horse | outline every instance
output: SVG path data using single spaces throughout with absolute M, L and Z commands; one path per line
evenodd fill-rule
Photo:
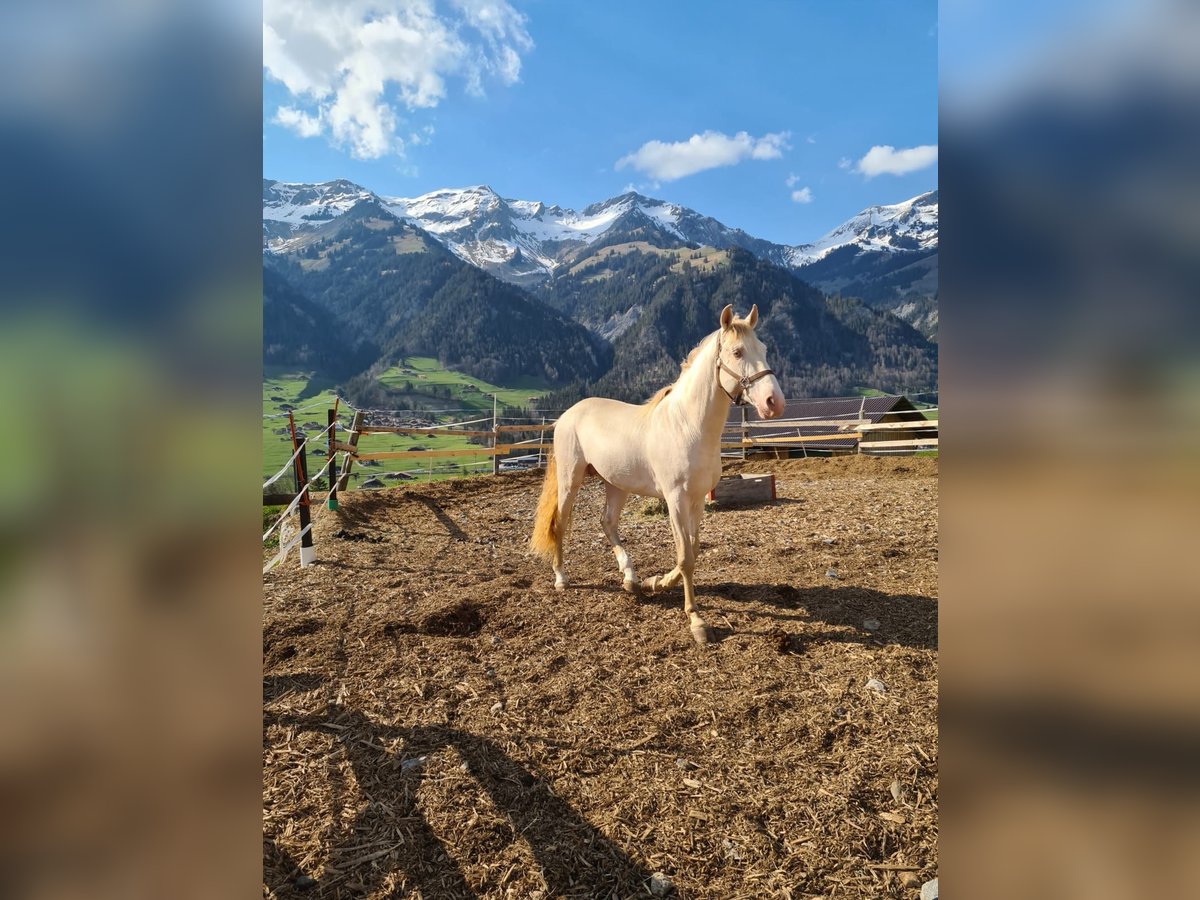
M 563 550 L 578 490 L 588 474 L 596 474 L 605 482 L 606 497 L 601 526 L 611 545 L 626 592 L 667 590 L 683 579 L 684 608 L 694 640 L 701 645 L 713 641 L 713 634 L 696 605 L 693 577 L 706 495 L 716 486 L 721 474 L 720 441 L 731 403 L 752 404 L 763 419 L 780 417 L 784 409 L 784 396 L 774 372 L 767 366 L 764 346 L 754 332 L 760 318 L 756 304 L 745 318 L 735 318 L 732 304 L 721 310 L 718 329 L 704 338 L 687 356 L 678 379 L 639 406 L 599 397 L 580 400 L 558 419 L 530 540 L 530 551 L 552 561 L 556 589 L 563 590 L 567 584 Z M 617 531 L 621 512 L 630 493 L 666 500 L 676 552 L 676 566 L 669 573 L 640 582 Z

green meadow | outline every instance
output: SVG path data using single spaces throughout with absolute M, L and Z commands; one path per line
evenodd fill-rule
M 492 411 L 492 395 L 497 395 L 501 405 L 529 407 L 531 400 L 546 394 L 551 387 L 543 380 L 528 378 L 518 379 L 506 386 L 494 385 L 461 373 L 442 368 L 435 359 L 423 357 L 407 357 L 401 365 L 391 367 L 380 376 L 380 382 L 401 395 L 419 399 L 431 408 L 435 401 L 445 400 L 441 390 L 449 390 L 456 408 Z
M 384 372 L 379 379 L 395 397 L 397 407 L 413 406 L 441 424 L 492 416 L 494 394 L 502 405 L 529 407 L 550 389 L 546 382 L 533 379 L 518 379 L 506 385 L 496 385 L 441 367 L 434 358 L 410 357 Z M 327 412 L 335 402 L 334 384 L 310 373 L 265 366 L 263 385 L 263 480 L 273 475 L 293 453 L 285 404 L 297 408 L 293 413 L 299 435 L 316 436 L 327 425 Z M 385 478 L 387 473 L 406 473 L 419 480 L 437 480 L 481 472 L 491 472 L 491 457 L 479 454 L 483 447 L 458 436 L 363 434 L 359 446 L 363 452 L 462 450 L 462 455 L 371 461 L 354 464 L 350 485 L 352 489 L 371 476 L 380 476 L 385 485 L 402 484 L 407 480 Z M 307 457 L 310 477 L 322 469 L 328 458 L 310 451 Z M 348 426 L 353 413 L 344 405 L 339 407 L 338 421 Z M 488 430 L 491 422 L 478 422 L 474 430 Z M 324 435 L 313 447 L 325 451 L 326 439 Z M 289 483 L 282 492 L 293 489 Z

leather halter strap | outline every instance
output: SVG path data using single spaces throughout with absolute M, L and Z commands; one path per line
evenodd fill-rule
M 745 399 L 746 393 L 753 383 L 765 377 L 776 374 L 771 369 L 767 368 L 748 376 L 741 376 L 725 365 L 722 360 L 721 336 L 718 331 L 716 361 L 717 383 L 735 405 L 740 406 L 749 405 L 749 401 Z M 735 389 L 736 393 L 732 393 L 726 388 L 721 378 L 722 371 L 734 377 L 736 381 Z

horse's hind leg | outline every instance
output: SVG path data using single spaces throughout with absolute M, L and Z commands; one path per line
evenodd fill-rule
M 637 591 L 637 578 L 631 561 L 620 540 L 619 529 L 620 516 L 628 496 L 627 492 L 616 487 L 610 483 L 606 483 L 606 501 L 602 517 L 602 527 L 611 544 L 618 568 L 623 577 L 623 586 L 626 591 L 632 593 Z
M 564 560 L 564 548 L 578 491 L 586 475 L 587 463 L 580 458 L 572 462 L 564 458 L 558 468 L 558 504 L 557 517 L 558 539 L 553 554 L 552 563 L 555 574 L 555 588 L 559 590 L 565 589 L 567 582 Z

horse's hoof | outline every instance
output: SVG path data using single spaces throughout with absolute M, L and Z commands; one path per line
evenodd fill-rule
M 655 593 L 658 589 L 659 576 L 650 576 L 642 580 L 641 585 L 643 589 L 651 593 Z
M 623 590 L 629 594 L 638 595 L 641 591 L 641 586 L 636 581 L 630 580 L 623 581 Z
M 714 642 L 715 636 L 711 628 L 705 623 L 699 622 L 691 625 L 691 634 L 698 645 L 706 645 Z
M 562 582 L 556 581 L 554 587 L 558 591 L 562 591 L 566 589 L 566 583 Z

